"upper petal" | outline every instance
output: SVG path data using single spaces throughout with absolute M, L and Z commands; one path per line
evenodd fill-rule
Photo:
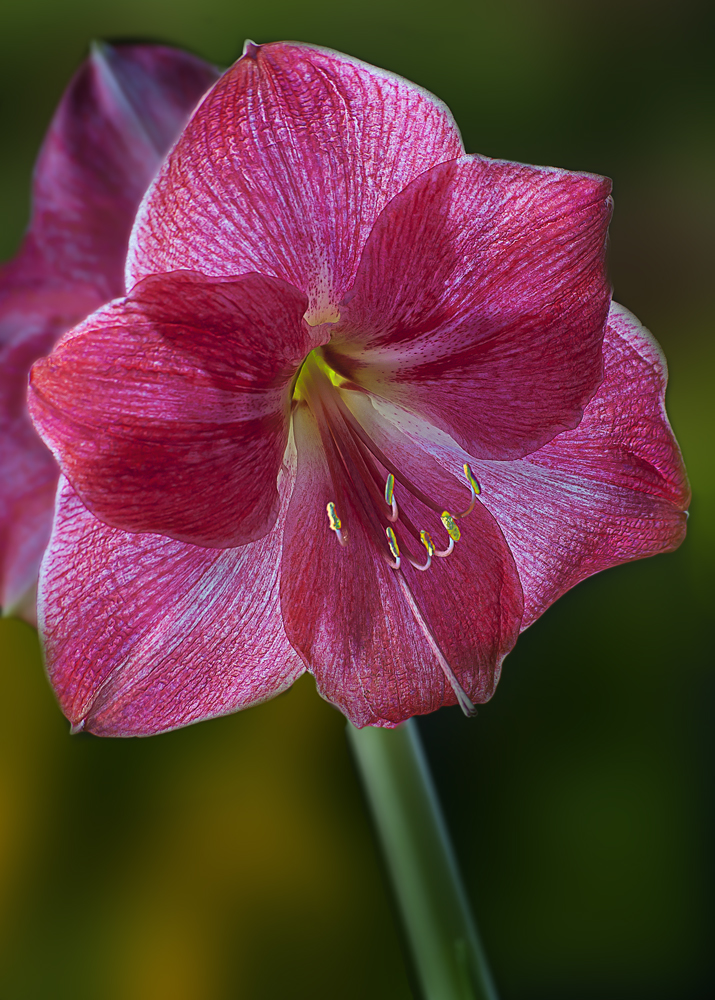
M 302 319 L 307 300 L 301 293 L 277 280 L 257 275 L 211 280 L 190 272 L 145 278 L 126 299 L 109 304 L 63 338 L 53 354 L 35 364 L 31 378 L 30 408 L 36 425 L 85 504 L 98 518 L 124 530 L 157 532 L 200 545 L 227 547 L 243 544 L 264 535 L 273 525 L 278 511 L 277 477 L 287 444 L 291 381 L 317 334 Z
M 515 458 L 535 450 L 559 432 L 577 425 L 602 376 L 601 344 L 611 291 L 605 268 L 605 240 L 611 212 L 610 181 L 597 176 L 470 157 L 437 166 L 417 179 L 385 208 L 368 239 L 354 285 L 340 307 L 341 318 L 329 347 L 334 365 L 372 391 L 422 415 L 453 436 L 473 455 L 488 458 Z
M 76 728 L 107 736 L 148 735 L 237 710 L 274 696 L 289 686 L 304 669 L 283 631 L 278 598 L 282 524 L 262 540 L 238 549 L 220 550 L 196 547 L 154 535 L 124 533 L 93 518 L 65 480 L 59 491 L 53 536 L 44 561 L 39 593 L 39 615 L 48 673 L 64 713 Z M 281 495 L 289 496 L 293 472 L 284 470 Z
M 71 82 L 53 118 L 36 165 L 32 193 L 33 209 L 28 237 L 20 259 L 12 265 L 14 283 L 40 279 L 85 284 L 97 290 L 98 304 L 123 293 L 123 271 L 130 229 L 139 203 L 163 158 L 202 96 L 220 74 L 215 68 L 188 53 L 158 45 L 97 46 Z
M 485 702 L 493 692 L 503 658 L 517 640 L 523 595 L 512 557 L 497 524 L 485 508 L 477 506 L 454 553 L 422 574 L 405 562 L 400 571 L 389 568 L 387 541 L 377 545 L 354 494 L 343 483 L 340 514 L 348 545 L 339 545 L 326 517 L 326 503 L 336 500 L 336 484 L 329 470 L 316 420 L 308 409 L 300 406 L 293 415 L 298 462 L 296 483 L 287 517 L 281 580 L 281 606 L 287 636 L 314 675 L 320 694 L 336 705 L 357 725 L 392 725 L 458 700 L 425 630 L 425 626 L 467 695 L 474 701 Z M 457 505 L 469 493 L 416 448 L 400 449 L 396 430 L 384 427 L 381 435 L 375 422 L 369 428 L 375 439 L 401 461 L 411 459 L 411 475 L 421 471 L 420 486 Z M 400 505 L 419 526 L 433 531 L 436 540 L 442 527 L 427 520 L 417 521 L 417 506 L 400 494 Z
M 286 279 L 309 296 L 311 322 L 333 320 L 337 303 L 351 285 L 366 238 L 382 207 L 415 177 L 434 164 L 460 155 L 463 150 L 458 131 L 446 107 L 425 91 L 393 75 L 332 51 L 296 44 L 277 43 L 261 46 L 247 45 L 246 54 L 225 75 L 205 101 L 166 162 L 137 219 L 127 264 L 127 285 L 148 274 L 189 267 L 214 276 L 255 271 Z

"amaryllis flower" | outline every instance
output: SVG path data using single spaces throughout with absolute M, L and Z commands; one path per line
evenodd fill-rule
M 31 412 L 65 473 L 39 595 L 49 675 L 72 725 L 106 735 L 149 734 L 241 708 L 281 692 L 307 668 L 322 694 L 358 725 L 386 726 L 458 701 L 465 711 L 489 698 L 517 634 L 571 585 L 606 566 L 676 547 L 683 535 L 688 486 L 663 406 L 665 367 L 657 346 L 632 316 L 611 302 L 604 262 L 610 184 L 601 177 L 467 156 L 446 107 L 403 80 L 332 52 L 298 45 L 248 45 L 243 58 L 214 86 L 169 156 L 138 214 L 127 261 L 128 294 L 94 313 L 33 368 Z
M 52 120 L 34 172 L 32 221 L 18 256 L 0 270 L 0 607 L 4 613 L 19 613 L 34 619 L 34 588 L 42 553 L 49 539 L 59 469 L 34 430 L 26 410 L 27 375 L 33 360 L 49 351 L 59 335 L 107 301 L 124 293 L 123 273 L 129 235 L 138 205 L 162 160 L 204 92 L 218 78 L 217 70 L 192 55 L 158 45 L 97 46 L 71 82 Z

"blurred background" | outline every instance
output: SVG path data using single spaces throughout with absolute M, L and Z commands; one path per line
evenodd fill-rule
M 450 709 L 423 720 L 422 728 L 502 1000 L 700 1000 L 715 991 L 713 873 L 713 608 L 715 553 L 713 254 L 715 227 L 715 81 L 713 4 L 682 0 L 260 0 L 3 0 L 0 16 L 0 258 L 14 254 L 27 220 L 30 171 L 53 108 L 92 38 L 164 40 L 226 66 L 240 54 L 243 40 L 297 39 L 330 46 L 402 74 L 439 95 L 453 109 L 469 152 L 603 173 L 613 178 L 616 211 L 610 237 L 614 292 L 659 338 L 670 362 L 669 410 L 695 489 L 689 537 L 678 553 L 611 570 L 578 586 L 526 633 L 508 660 L 497 695 L 470 723 Z M 398 940 L 339 714 L 318 698 L 310 678 L 276 701 L 239 715 L 148 740 L 115 741 L 70 735 L 44 678 L 36 635 L 20 621 L 0 621 L 0 996 L 5 1000 L 246 1000 L 411 997 Z

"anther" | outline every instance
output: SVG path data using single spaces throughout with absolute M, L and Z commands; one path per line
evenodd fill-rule
M 391 472 L 387 478 L 385 488 L 385 500 L 387 504 L 391 506 L 392 510 L 390 515 L 388 515 L 388 519 L 394 522 L 398 519 L 399 513 L 396 501 L 394 498 L 394 491 L 395 477 Z
M 476 495 L 480 495 L 481 491 L 480 485 L 469 465 L 465 463 L 463 467 L 467 481 L 470 486 Z
M 329 502 L 326 507 L 330 527 L 336 534 L 338 540 L 341 545 L 345 546 L 347 542 L 342 532 L 342 524 L 334 503 L 333 502 Z
M 461 532 L 452 514 L 448 511 L 444 510 L 441 515 L 441 521 L 450 538 L 455 542 L 459 541 L 461 537 Z
M 401 562 L 400 551 L 396 535 L 392 527 L 388 526 L 385 530 L 390 550 L 394 558 L 394 562 L 388 562 L 392 569 L 399 569 Z
M 423 530 L 420 533 L 420 540 L 426 549 L 429 557 L 431 558 L 435 553 L 435 547 L 429 531 Z
M 465 477 L 470 488 L 471 493 L 471 497 L 469 505 L 465 510 L 453 515 L 452 518 L 462 518 L 468 515 L 474 509 L 476 498 L 481 492 L 481 488 L 479 483 L 469 465 L 465 463 L 463 466 Z

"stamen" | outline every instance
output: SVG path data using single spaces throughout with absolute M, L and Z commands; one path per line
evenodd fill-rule
M 420 532 L 420 540 L 427 551 L 427 561 L 423 564 L 416 563 L 412 558 L 408 557 L 409 561 L 414 568 L 420 571 L 425 571 L 429 569 L 432 561 L 432 557 L 435 553 L 435 547 L 430 535 L 425 529 Z
M 387 478 L 385 489 L 385 500 L 387 504 L 391 506 L 392 510 L 390 515 L 388 515 L 388 519 L 394 522 L 398 520 L 399 512 L 396 501 L 394 498 L 394 489 L 395 477 L 391 472 Z
M 342 524 L 334 503 L 330 502 L 326 506 L 330 528 L 335 532 L 339 543 L 343 546 L 347 545 L 347 542 L 342 532 Z
M 401 562 L 400 551 L 396 535 L 392 527 L 388 526 L 385 530 L 391 552 L 394 558 L 394 562 L 388 562 L 392 569 L 399 569 Z
M 436 640 L 423 617 L 417 605 L 408 583 L 402 574 L 398 574 L 397 578 L 406 599 L 415 618 L 447 679 L 452 687 L 463 713 L 468 717 L 476 715 L 476 707 L 466 693 L 457 678 L 441 650 Z
M 379 520 L 375 502 L 382 500 L 381 491 L 374 481 L 362 455 L 351 446 L 354 442 L 350 435 L 344 437 L 340 435 L 338 424 L 330 422 L 326 401 L 321 397 L 318 402 L 322 405 L 323 415 L 328 419 L 320 422 L 320 432 L 334 487 L 338 491 L 342 490 L 343 481 L 346 477 L 353 492 L 353 500 L 357 500 L 367 515 L 366 525 L 378 547 L 382 547 L 383 527 Z
M 481 488 L 479 483 L 469 465 L 465 463 L 463 467 L 466 479 L 471 491 L 471 499 L 469 505 L 465 510 L 453 515 L 454 518 L 462 518 L 468 515 L 474 508 L 476 500 L 476 496 L 481 493 Z

